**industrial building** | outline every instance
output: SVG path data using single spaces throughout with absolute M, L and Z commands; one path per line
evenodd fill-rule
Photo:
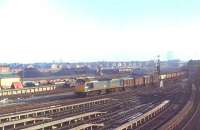
M 0 73 L 6 73 L 10 72 L 10 67 L 6 66 L 2 66 L 1 64 L 0 69 Z
M 15 88 L 15 84 L 17 84 L 18 88 L 20 83 L 21 85 L 21 78 L 16 75 L 12 73 L 0 73 L 0 89 L 7 89 L 12 87 Z

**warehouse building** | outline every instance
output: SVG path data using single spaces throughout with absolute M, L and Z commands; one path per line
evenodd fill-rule
M 21 84 L 21 78 L 16 75 L 12 73 L 0 73 L 0 89 L 8 89 L 12 87 L 16 86 L 15 84 Z M 18 86 L 20 85 L 17 85 Z

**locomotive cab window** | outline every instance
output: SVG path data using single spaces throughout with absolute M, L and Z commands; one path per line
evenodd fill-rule
M 86 85 L 89 89 L 94 87 L 93 83 L 87 83 Z

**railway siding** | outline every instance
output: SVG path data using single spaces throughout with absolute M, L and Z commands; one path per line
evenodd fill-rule
M 0 97 L 3 96 L 8 96 L 20 94 L 26 94 L 33 93 L 42 92 L 54 90 L 57 88 L 56 85 L 48 85 L 50 86 L 46 86 L 34 87 L 26 88 L 18 89 L 14 89 L 0 90 Z
M 160 113 L 164 110 L 166 109 L 170 102 L 169 100 L 165 100 L 167 101 L 163 101 L 162 103 L 151 110 L 142 115 L 135 119 L 120 126 L 115 129 L 116 130 L 124 130 L 136 128 L 137 126 L 142 124 L 148 120 L 149 120 L 154 117 Z
M 12 124 L 18 122 L 20 122 L 13 129 L 13 125 L 11 129 L 19 130 L 26 129 L 24 130 L 35 129 L 56 129 L 60 130 L 73 129 L 71 128 L 77 129 L 79 128 L 86 129 L 103 130 L 114 129 L 126 123 L 134 120 L 142 115 L 146 115 L 147 117 L 142 118 L 137 122 L 138 127 L 133 127 L 136 128 L 142 126 L 145 122 L 153 120 L 163 113 L 171 106 L 172 100 L 168 98 L 169 94 L 164 95 L 162 100 L 159 95 L 149 94 L 149 98 L 143 98 L 137 95 L 145 90 L 146 92 L 146 88 L 140 87 L 142 88 L 137 88 L 137 91 L 130 89 L 130 91 L 117 92 L 112 94 L 101 95 L 74 99 L 67 101 L 57 102 L 52 102 L 52 104 L 48 104 L 44 106 L 37 105 L 41 108 L 36 107 L 32 107 L 35 109 L 26 109 L 22 108 L 18 109 L 14 108 L 19 112 L 13 111 L 13 113 L 1 115 L 2 119 L 0 123 L 1 125 L 8 123 Z M 169 104 L 162 108 L 157 110 L 152 114 L 148 116 L 149 113 L 163 103 L 164 99 L 166 101 L 170 101 Z M 34 122 L 33 118 L 49 118 L 46 120 L 41 120 Z M 141 111 L 141 115 L 134 118 L 130 116 Z M 154 93 L 160 92 L 160 89 L 154 88 Z M 168 89 L 163 92 L 171 92 L 171 89 Z M 173 90 L 176 90 L 174 93 L 178 93 L 179 91 L 173 88 Z M 180 97 L 174 94 L 171 96 Z M 92 115 L 83 115 L 89 113 Z M 15 117 L 16 113 L 19 116 Z M 30 120 L 30 122 L 27 123 L 27 120 Z M 150 87 L 147 91 L 149 92 Z M 146 104 L 143 106 L 141 105 Z
M 3 123 L 15 120 L 19 120 L 28 118 L 33 117 L 41 116 L 45 116 L 51 113 L 54 113 L 68 110 L 84 107 L 90 106 L 94 106 L 96 104 L 104 104 L 111 100 L 112 99 L 107 98 L 103 98 L 105 99 L 102 99 L 90 101 L 74 104 L 71 105 L 50 107 L 42 109 L 38 109 L 34 110 L 23 111 L 19 113 L 14 113 L 2 115 L 0 117 L 0 123 Z
M 94 118 L 102 115 L 106 113 L 104 112 L 91 112 L 87 113 L 75 116 L 62 119 L 50 122 L 40 124 L 27 128 L 21 130 L 29 130 L 44 129 L 51 129 L 60 128 L 66 125 L 68 125 L 79 122 L 80 121 L 82 121 L 88 119 Z
M 191 117 L 188 119 L 186 124 L 183 124 L 182 130 L 191 130 L 189 129 L 194 130 L 199 130 L 200 128 L 200 126 L 195 124 L 198 124 L 200 115 L 200 106 L 199 102 L 200 100 L 199 89 L 200 88 L 196 87 L 197 89 L 197 93 L 194 106 L 193 109 L 193 111 L 191 113 Z
M 192 86 L 192 94 L 190 98 L 182 110 L 175 116 L 170 120 L 160 127 L 158 130 L 174 130 L 179 127 L 180 123 L 186 118 L 192 109 L 194 104 L 195 94 L 195 90 L 196 90 L 195 86 Z
M 40 122 L 46 121 L 47 120 L 51 120 L 51 118 L 28 118 L 26 119 L 13 121 L 0 124 L 0 130 L 12 129 L 16 129 L 15 128 L 20 126 L 24 126 L 28 124 L 34 124 Z

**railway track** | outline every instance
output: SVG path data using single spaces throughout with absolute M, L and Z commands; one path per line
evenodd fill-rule
M 117 120 L 122 118 L 125 117 L 129 116 L 130 117 L 134 112 L 134 114 L 141 110 L 146 111 L 150 109 L 150 108 L 145 110 L 146 107 L 147 109 L 148 104 L 144 105 L 141 105 L 141 107 L 137 107 L 136 109 L 136 105 L 134 101 L 133 103 L 132 100 L 128 100 L 131 98 L 129 97 L 133 97 L 136 95 L 132 94 L 129 95 L 122 96 L 114 103 L 110 104 L 105 107 L 103 107 L 101 108 L 103 109 L 97 108 L 94 109 L 100 111 L 104 111 L 107 113 L 103 115 L 104 116 L 94 118 L 87 121 L 88 122 L 95 124 L 100 124 L 104 123 L 104 127 L 102 129 L 106 130 L 109 129 L 113 128 L 113 124 L 116 124 Z M 74 127 L 77 125 L 72 125 L 74 126 L 67 126 L 61 129 L 71 129 L 69 128 Z M 128 111 L 129 112 L 124 112 L 124 111 Z M 153 102 L 157 102 L 159 101 L 155 101 Z
M 9 99 L 24 98 L 29 98 L 33 96 L 38 96 L 49 95 L 61 93 L 66 92 L 71 92 L 72 90 L 72 88 L 68 88 L 58 87 L 56 89 L 45 91 L 40 91 L 33 93 L 28 93 L 18 94 L 8 95 L 0 96 L 0 99 L 9 98 Z M 12 89 L 11 90 L 12 92 Z
M 39 108 L 45 106 L 50 106 L 58 104 L 64 104 L 66 103 L 66 99 L 68 100 L 67 102 L 72 100 L 71 99 L 77 98 L 74 100 L 79 99 L 74 95 L 67 96 L 68 92 L 66 92 L 66 95 L 65 97 L 63 92 L 64 90 L 65 89 L 60 89 L 56 92 L 52 91 L 50 95 L 56 94 L 60 94 L 61 91 L 63 94 L 62 96 L 56 96 L 51 99 L 49 98 L 43 99 L 44 94 L 45 95 L 49 95 L 48 93 L 42 93 L 42 95 L 30 95 L 32 94 L 20 95 L 23 97 L 17 97 L 17 95 L 14 95 L 11 99 L 13 98 L 14 99 L 20 98 L 25 99 L 30 99 L 34 96 L 35 97 L 41 96 L 41 98 L 36 99 L 38 100 L 31 101 L 27 103 L 23 101 L 19 101 L 22 103 L 18 104 L 10 105 L 5 107 L 1 107 L 0 105 L 1 109 L 0 114 L 2 114 L 12 112 L 23 110 L 30 109 Z M 146 88 L 140 88 L 134 89 L 134 93 L 138 93 L 140 95 L 145 96 L 144 92 L 148 93 L 148 96 L 150 92 L 151 93 L 156 94 L 154 93 L 158 92 L 158 88 L 154 87 L 150 87 Z M 102 98 L 107 97 L 109 97 L 111 95 L 115 95 L 115 93 L 112 94 L 104 95 L 99 96 Z M 125 94 L 127 92 L 121 92 L 121 94 Z M 16 108 L 14 109 L 13 110 L 13 105 Z M 49 103 L 44 103 L 44 102 L 48 102 Z M 89 98 L 85 98 L 86 100 Z M 173 88 L 173 83 L 172 86 Z
M 19 126 L 15 129 L 21 130 L 22 129 L 47 123 L 67 118 L 70 118 L 79 115 L 96 111 L 101 112 L 106 112 L 98 116 L 91 116 L 91 118 L 86 119 L 82 120 L 78 120 L 70 124 L 62 126 L 56 126 L 56 128 L 60 129 L 68 129 L 76 127 L 87 123 L 98 124 L 104 124 L 103 128 L 97 128 L 101 130 L 106 130 L 115 128 L 130 120 L 133 116 L 139 113 L 141 114 L 146 112 L 158 104 L 167 99 L 172 100 L 172 101 L 177 98 L 177 102 L 182 95 L 181 94 L 182 89 L 180 87 L 176 87 L 176 85 L 171 85 L 174 86 L 166 89 L 154 88 L 152 91 L 152 88 L 144 88 L 130 89 L 127 91 L 119 92 L 108 94 L 88 97 L 82 98 L 77 97 L 73 99 L 63 100 L 56 100 L 45 103 L 40 103 L 42 102 L 37 103 L 27 104 L 27 106 L 20 105 L 16 107 L 18 112 L 36 108 L 47 109 L 44 107 L 53 106 L 60 105 L 60 106 L 79 103 L 89 101 L 96 100 L 104 98 L 109 98 L 113 100 L 104 104 L 95 104 L 91 106 L 86 106 L 78 108 L 67 110 L 59 111 L 45 115 L 45 117 L 51 120 L 46 120 L 39 122 L 34 123 L 36 124 L 28 124 L 24 126 Z M 167 109 L 167 113 L 174 109 L 176 105 L 171 105 L 170 109 Z M 3 111 L 3 113 L 8 113 L 14 110 L 11 108 Z M 43 118 L 44 116 L 34 116 L 34 118 Z M 160 116 L 157 120 L 163 119 Z M 178 104 L 178 108 L 181 108 L 180 104 Z
M 75 96 L 77 95 L 71 94 L 69 96 L 67 91 L 66 96 L 64 92 L 61 96 L 56 95 L 51 97 L 53 98 L 52 99 L 48 97 L 48 98 L 43 99 L 42 95 L 40 100 L 40 98 L 39 98 L 36 100 L 28 102 L 24 102 L 22 100 L 20 104 L 16 104 L 3 107 L 1 107 L 1 109 L 0 114 L 11 113 L 13 112 L 26 110 L 38 108 L 44 107 L 46 106 L 61 105 L 80 102 L 86 101 L 91 99 L 92 100 L 114 96 L 116 97 L 120 95 L 120 94 L 124 94 L 131 93 L 126 91 L 124 92 L 119 92 L 108 94 L 97 96 L 91 96 L 82 98 Z
M 200 126 L 196 124 L 199 124 L 200 122 L 199 123 L 200 119 L 200 107 L 199 103 L 200 99 L 199 87 L 200 86 L 196 85 L 196 95 L 194 100 L 194 104 L 192 109 L 190 113 L 189 113 L 187 117 L 179 126 L 180 129 L 185 130 L 191 130 L 189 129 L 194 130 L 199 130 L 200 128 Z
M 106 113 L 112 112 L 111 115 L 113 114 L 116 114 L 117 112 L 121 112 L 128 108 L 128 107 L 133 106 L 133 107 L 139 104 L 139 102 L 137 98 L 133 92 L 134 91 L 129 91 L 125 92 L 120 93 L 116 94 L 104 95 L 100 98 L 105 97 L 109 97 L 113 99 L 115 99 L 112 103 L 104 105 L 96 106 L 95 106 L 91 108 L 84 108 L 76 110 L 60 112 L 46 117 L 53 118 L 52 122 L 54 120 L 58 120 L 63 118 L 70 117 L 75 115 L 79 115 L 83 113 L 94 111 L 99 111 L 108 112 Z M 96 97 L 87 97 L 87 98 L 79 99 L 83 101 L 86 100 L 88 101 L 88 98 L 90 99 L 95 99 L 99 98 L 98 96 Z M 91 120 L 87 120 L 90 122 L 94 122 L 95 120 L 93 119 Z M 71 126 L 68 126 L 68 128 L 77 126 L 75 125 Z M 123 93 L 123 96 L 118 96 L 122 94 Z M 135 98 L 134 102 L 133 103 L 133 98 Z M 117 110 L 118 108 L 120 109 L 119 111 Z M 105 118 L 109 116 L 108 114 Z M 26 127 L 30 127 L 31 125 L 30 126 L 26 126 Z M 22 127 L 18 128 L 21 129 L 22 129 Z M 99 120 L 99 116 L 97 119 Z M 38 124 L 33 124 L 36 125 Z M 79 100 L 78 102 L 80 102 Z M 74 101 L 73 103 L 75 103 Z M 131 103 L 133 104 L 130 104 Z M 124 109 L 121 109 L 122 108 Z M 102 121 L 103 123 L 103 120 Z
M 172 92 L 174 93 L 171 93 L 168 95 L 167 96 L 170 101 L 171 101 L 171 105 L 162 113 L 155 118 L 151 120 L 153 121 L 148 122 L 142 126 L 136 129 L 139 130 L 155 130 L 157 129 L 164 124 L 173 117 L 183 108 L 190 96 L 190 92 L 185 91 L 181 91 L 176 89 L 176 90 Z

